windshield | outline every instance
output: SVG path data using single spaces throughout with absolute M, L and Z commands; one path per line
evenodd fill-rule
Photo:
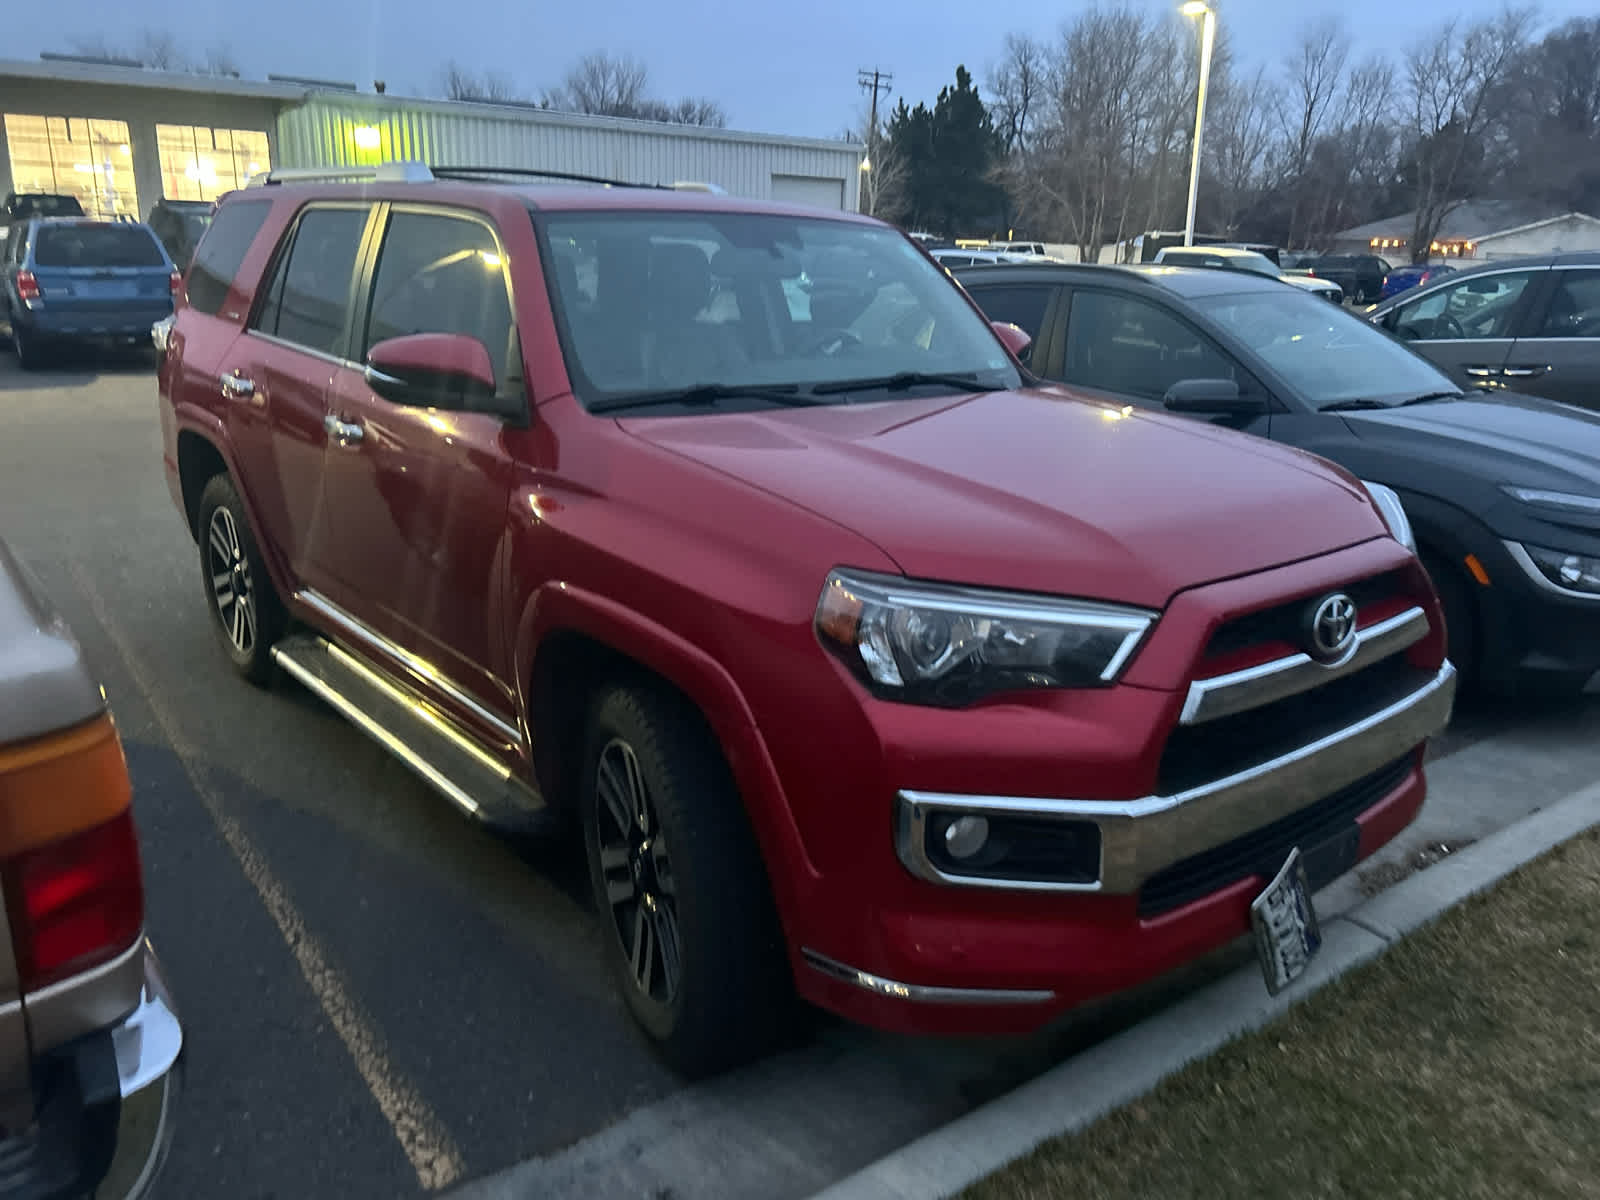
M 1442 372 L 1377 328 L 1311 294 L 1285 288 L 1282 294 L 1245 293 L 1196 298 L 1196 304 L 1221 328 L 1255 352 L 1290 383 L 1307 402 L 1317 409 L 1358 400 L 1398 404 L 1422 395 L 1460 390 Z
M 40 267 L 76 268 L 81 267 L 164 267 L 165 261 L 162 251 L 152 234 L 142 226 L 127 224 L 74 224 L 44 225 L 37 234 L 34 255 L 35 264 Z
M 716 384 L 720 405 L 770 403 L 772 398 L 728 396 L 728 388 L 790 385 L 807 396 L 815 387 L 913 374 L 971 377 L 975 391 L 1016 387 L 1021 377 L 1001 343 L 952 281 L 894 229 L 843 221 L 745 213 L 585 213 L 543 214 L 542 226 L 553 258 L 552 290 L 575 388 L 587 403 Z M 957 390 L 949 382 L 919 383 L 920 393 Z M 850 389 L 824 392 L 832 403 L 852 399 Z M 919 394 L 902 383 L 893 394 Z M 889 398 L 880 386 L 869 398 Z

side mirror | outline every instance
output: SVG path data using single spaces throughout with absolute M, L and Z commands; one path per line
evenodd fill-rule
M 1026 362 L 1028 352 L 1033 340 L 1031 336 L 1020 327 L 1012 323 L 991 320 L 991 327 L 1010 352 L 1020 361 Z
M 1202 379 L 1181 380 L 1170 386 L 1163 398 L 1163 405 L 1171 412 L 1215 416 L 1240 416 L 1257 414 L 1265 410 L 1265 402 L 1259 397 L 1242 395 L 1236 381 L 1229 379 Z
M 408 406 L 481 411 L 490 411 L 497 390 L 494 370 L 488 350 L 478 338 L 465 334 L 443 333 L 422 333 L 397 337 L 377 343 L 368 352 L 365 380 L 375 393 L 394 403 Z

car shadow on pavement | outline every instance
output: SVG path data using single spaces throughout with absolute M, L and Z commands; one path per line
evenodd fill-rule
M 156 366 L 153 351 L 147 348 L 113 349 L 89 348 L 53 351 L 37 368 L 25 371 L 20 368 L 8 342 L 0 338 L 0 390 L 45 390 L 55 387 L 86 387 L 103 378 L 155 376 Z

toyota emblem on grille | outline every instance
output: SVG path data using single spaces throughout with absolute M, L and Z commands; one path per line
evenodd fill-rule
M 1327 665 L 1337 665 L 1348 659 L 1356 646 L 1357 612 L 1355 602 L 1347 594 L 1335 593 L 1318 600 L 1309 610 L 1307 625 L 1307 651 L 1312 658 Z

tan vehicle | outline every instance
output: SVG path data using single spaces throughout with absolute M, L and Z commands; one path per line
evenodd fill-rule
M 101 689 L 87 671 L 77 643 L 26 570 L 0 540 L 0 1198 L 96 1197 L 105 1200 L 148 1195 L 170 1144 L 181 1073 L 183 1034 L 156 958 L 145 936 L 142 869 L 131 809 L 131 787 L 120 741 Z

